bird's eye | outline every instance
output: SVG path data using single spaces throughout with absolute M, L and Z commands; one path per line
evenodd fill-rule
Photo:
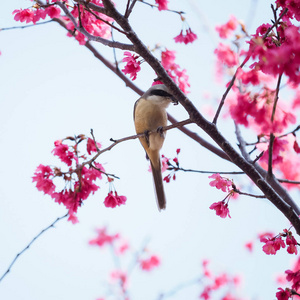
M 172 98 L 173 96 L 167 92 L 163 90 L 153 90 L 152 92 L 151 90 L 151 95 L 153 95 L 165 97 Z

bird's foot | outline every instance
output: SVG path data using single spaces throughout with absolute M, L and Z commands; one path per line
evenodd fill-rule
M 161 126 L 157 128 L 157 133 L 159 133 L 161 137 L 164 137 L 164 130 L 162 126 Z

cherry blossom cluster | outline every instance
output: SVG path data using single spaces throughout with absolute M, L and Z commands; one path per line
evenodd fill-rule
M 137 73 L 141 70 L 140 63 L 141 65 L 141 61 L 138 61 L 139 56 L 137 55 L 132 54 L 128 51 L 125 51 L 124 54 L 125 57 L 121 61 L 126 63 L 126 64 L 122 70 L 124 73 L 125 74 L 129 74 L 131 79 L 134 80 L 137 78 Z
M 222 218 L 231 217 L 229 213 L 228 205 L 229 199 L 233 196 L 234 196 L 235 192 L 233 188 L 233 182 L 227 178 L 222 177 L 219 173 L 216 173 L 208 177 L 214 179 L 208 184 L 211 186 L 221 190 L 226 193 L 227 193 L 227 196 L 221 201 L 213 203 L 210 207 L 210 209 L 215 210 L 216 214 Z
M 260 241 L 264 243 L 263 250 L 266 254 L 271 255 L 275 255 L 280 248 L 285 248 L 287 245 L 287 252 L 290 254 L 296 254 L 296 256 L 298 252 L 297 248 L 298 244 L 291 231 L 284 228 L 283 232 L 278 235 L 274 237 L 271 233 L 267 233 L 263 234 L 260 238 Z M 285 238 L 285 241 L 282 239 Z
M 197 39 L 197 35 L 196 34 L 192 32 L 191 28 L 187 28 L 189 29 L 182 29 L 179 35 L 174 38 L 175 42 L 178 43 L 182 43 L 186 44 L 191 43 Z
M 268 255 L 273 255 L 277 254 L 277 251 L 287 246 L 287 253 L 298 255 L 298 250 L 297 248 L 298 244 L 290 229 L 284 229 L 283 232 L 275 236 L 273 232 L 266 232 L 259 234 L 258 238 L 260 242 L 264 243 L 262 250 Z M 295 295 L 299 296 L 300 288 L 300 260 L 298 257 L 297 261 L 292 270 L 286 270 L 285 274 L 286 279 L 282 276 L 278 277 L 277 282 L 280 284 L 285 284 L 290 281 L 292 284 L 290 288 L 278 288 L 278 292 L 276 294 L 276 298 L 279 300 L 286 300 L 290 299 Z M 248 250 L 252 252 L 253 250 L 253 241 L 250 241 L 245 245 Z
M 55 141 L 52 152 L 54 156 L 57 156 L 64 165 L 64 170 L 59 167 L 46 166 L 41 164 L 37 167 L 33 177 L 33 182 L 35 182 L 38 190 L 44 192 L 44 194 L 50 195 L 52 199 L 59 204 L 63 204 L 68 210 L 69 216 L 68 220 L 74 223 L 78 222 L 76 215 L 78 209 L 87 198 L 98 190 L 100 186 L 95 182 L 102 179 L 102 175 L 105 174 L 108 178 L 102 165 L 92 160 L 89 162 L 88 157 L 99 150 L 101 148 L 101 144 L 83 135 L 79 135 L 74 137 L 68 137 L 62 140 Z M 112 200 L 105 199 L 104 204 L 108 207 L 114 207 L 117 205 L 125 204 L 127 198 L 123 196 L 118 196 L 115 190 L 116 205 L 112 205 Z M 86 143 L 86 153 L 80 154 L 79 146 L 84 140 Z M 57 186 L 64 186 L 62 189 Z M 53 182 L 57 181 L 58 185 Z
M 234 289 L 239 285 L 240 281 L 239 276 L 232 276 L 226 273 L 222 273 L 219 275 L 214 275 L 208 267 L 209 261 L 205 259 L 202 263 L 203 269 L 203 279 L 202 279 L 204 286 L 202 293 L 199 296 L 200 299 L 206 299 L 204 300 L 213 299 L 217 299 L 212 295 L 216 294 L 220 295 L 220 291 L 221 293 L 223 288 L 224 294 L 221 298 L 219 295 L 218 299 L 225 300 L 239 300 L 243 299 L 234 295 Z
M 298 257 L 294 265 L 291 270 L 286 270 L 285 273 L 285 278 L 280 278 L 278 282 L 282 284 L 286 284 L 287 282 L 291 282 L 291 286 L 292 287 L 283 289 L 282 287 L 278 288 L 279 291 L 276 294 L 277 299 L 279 300 L 298 299 L 298 296 L 300 296 L 299 291 L 300 293 L 300 260 Z
M 119 261 L 116 264 L 115 269 L 110 272 L 108 282 L 108 286 L 112 290 L 108 292 L 116 297 L 121 296 L 125 299 L 129 299 L 128 292 L 128 287 L 130 272 L 129 273 L 130 268 L 126 267 L 122 267 L 123 261 L 127 261 L 126 255 L 132 255 L 134 262 L 130 265 L 138 269 L 143 272 L 152 272 L 156 268 L 160 266 L 161 262 L 160 258 L 156 255 L 151 253 L 145 246 L 138 253 L 132 249 L 129 244 L 119 233 L 113 234 L 109 234 L 106 227 L 96 229 L 97 234 L 95 238 L 94 238 L 89 241 L 89 245 L 93 246 L 97 246 L 101 248 L 108 247 L 111 249 L 112 258 L 114 262 Z M 104 298 L 98 298 L 101 299 L 106 299 Z
M 247 32 L 245 26 L 232 15 L 228 23 L 215 27 L 222 40 L 235 36 L 233 40 L 228 43 L 222 41 L 215 51 L 217 62 L 217 79 L 232 79 L 232 75 L 235 69 L 235 79 L 225 102 L 228 113 L 235 122 L 252 130 L 258 136 L 258 142 L 249 144 L 254 145 L 256 150 L 261 152 L 256 155 L 260 157 L 259 162 L 264 168 L 268 168 L 269 162 L 270 145 L 272 150 L 272 163 L 273 171 L 277 177 L 293 181 L 300 181 L 300 162 L 299 157 L 300 149 L 296 137 L 296 130 L 290 130 L 296 122 L 297 110 L 299 106 L 299 90 L 298 86 L 300 76 L 299 71 L 300 62 L 299 60 L 300 30 L 298 25 L 293 25 L 295 19 L 299 18 L 299 5 L 297 1 L 276 1 L 276 7 L 273 7 L 274 21 L 270 24 L 263 24 L 257 28 L 256 32 L 251 37 Z M 246 38 L 249 47 L 243 50 L 240 42 Z M 284 183 L 289 188 L 298 188 L 296 184 Z M 270 144 L 270 135 L 275 135 L 275 140 Z M 285 89 L 281 89 L 284 84 Z
M 42 19 L 44 19 L 48 16 L 51 18 L 56 18 L 60 17 L 61 13 L 61 9 L 57 7 L 52 4 L 53 5 L 46 5 L 46 7 L 41 7 L 37 4 L 36 4 L 32 7 L 34 8 L 22 9 L 17 9 L 13 11 L 14 16 L 14 20 L 17 21 L 29 23 L 31 22 L 34 24 Z
M 176 58 L 175 51 L 167 50 L 161 52 L 161 62 L 163 67 L 165 68 L 169 75 L 184 93 L 188 93 L 188 89 L 190 86 L 188 79 L 189 79 L 185 69 L 181 69 L 179 65 L 174 62 Z M 128 51 L 124 51 L 124 56 L 125 56 L 122 60 L 122 62 L 126 63 L 122 70 L 125 74 L 129 74 L 130 78 L 134 81 L 137 77 L 137 73 L 142 70 L 140 66 L 141 62 L 139 55 L 132 54 Z
M 123 205 L 125 204 L 127 200 L 126 196 L 119 196 L 117 192 L 114 187 L 113 182 L 114 181 L 113 178 L 109 177 L 108 176 L 109 187 L 110 185 L 109 190 L 110 190 L 104 201 L 104 205 L 107 207 L 114 208 L 117 206 Z M 113 191 L 114 189 L 114 193 Z
M 51 18 L 59 18 L 64 21 L 66 26 L 69 31 L 67 36 L 72 37 L 74 36 L 80 45 L 84 45 L 88 40 L 83 33 L 77 31 L 72 21 L 66 16 L 61 16 L 61 9 L 55 5 L 56 0 L 52 0 L 50 4 L 48 0 L 46 5 L 42 6 L 36 2 L 32 8 L 15 10 L 12 12 L 15 14 L 14 18 L 16 21 L 25 22 L 27 23 L 32 22 L 35 24 L 41 19 L 45 19 L 47 15 Z M 113 21 L 110 17 L 95 11 L 91 12 L 82 5 L 73 5 L 68 4 L 68 1 L 64 1 L 75 19 L 87 32 L 95 36 L 98 36 L 107 39 L 111 37 L 111 27 L 108 23 Z M 103 7 L 102 0 L 91 0 L 89 2 L 97 5 Z

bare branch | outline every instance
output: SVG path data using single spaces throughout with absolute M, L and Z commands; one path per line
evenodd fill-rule
M 128 19 L 137 1 L 138 0 L 133 0 L 130 6 L 129 7 L 130 1 L 131 0 L 128 0 L 125 15 L 124 13 L 124 17 Z
M 38 25 L 42 25 L 53 22 L 54 20 L 52 19 L 50 20 L 41 22 L 34 24 L 25 25 L 21 26 L 17 26 L 4 28 L 0 28 L 0 31 L 10 30 L 19 29 L 24 29 L 30 27 L 36 26 Z
M 262 195 L 256 195 L 242 192 L 235 187 L 233 188 L 234 192 L 238 193 L 238 194 L 252 197 L 257 198 L 261 198 L 266 199 L 266 196 Z
M 11 263 L 6 271 L 2 276 L 0 279 L 0 283 L 6 275 L 10 272 L 12 267 L 20 256 L 27 250 L 28 250 L 33 243 L 44 233 L 49 229 L 52 228 L 54 228 L 54 225 L 61 220 L 67 217 L 68 216 L 68 212 L 67 214 L 61 217 L 57 218 L 54 222 L 44 229 L 36 236 L 32 239 L 30 243 L 20 252 L 17 254 Z

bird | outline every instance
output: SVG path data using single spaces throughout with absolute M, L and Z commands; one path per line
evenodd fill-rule
M 134 119 L 135 129 L 137 134 L 144 134 L 138 138 L 146 152 L 146 156 L 150 161 L 156 194 L 156 198 L 159 211 L 166 208 L 166 200 L 163 183 L 161 168 L 160 149 L 162 148 L 166 134 L 163 129 L 167 124 L 167 114 L 166 110 L 170 103 L 178 104 L 178 102 L 174 96 L 170 92 L 168 88 L 163 84 L 156 84 L 150 88 L 135 102 L 134 109 Z

